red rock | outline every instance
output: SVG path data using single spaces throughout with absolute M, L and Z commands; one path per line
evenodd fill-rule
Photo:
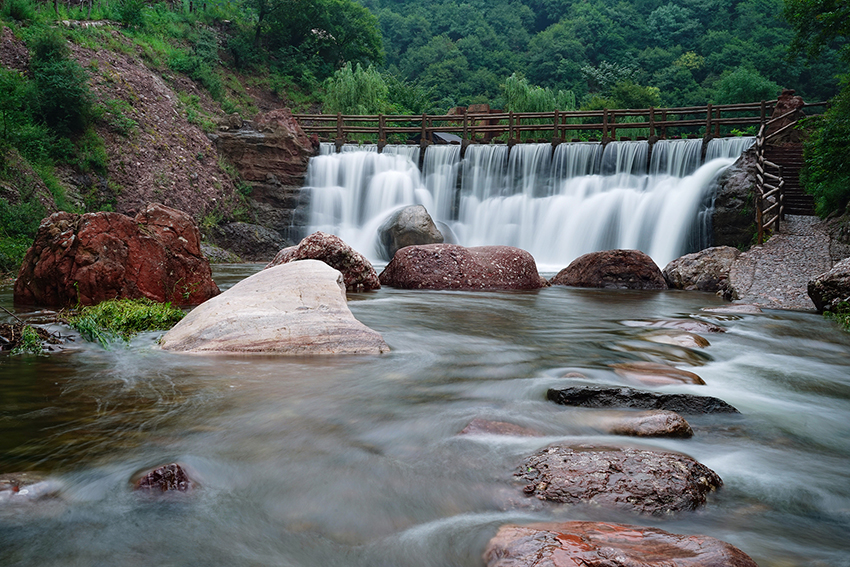
M 93 305 L 107 299 L 142 298 L 184 305 L 196 305 L 220 293 L 212 279 L 209 263 L 200 251 L 200 234 L 192 218 L 185 213 L 157 204 L 151 204 L 133 219 L 118 213 L 102 212 L 79 215 L 63 212 L 55 213 L 42 222 L 33 245 L 28 251 L 15 284 L 14 298 L 15 304 L 54 306 Z
M 515 525 L 502 526 L 495 537 L 488 544 L 483 557 L 487 567 L 733 567 L 758 567 L 756 563 L 741 550 L 723 541 L 707 536 L 674 534 L 655 528 L 609 523 L 577 522 L 537 523 L 523 526 Z
M 549 281 L 550 285 L 562 285 L 580 287 L 618 289 L 638 289 L 647 290 L 668 289 L 667 284 L 659 268 L 649 256 L 639 250 L 608 250 L 610 251 L 595 252 L 583 255 L 575 260 Z
M 771 124 L 766 130 L 765 135 L 769 135 L 774 133 L 786 126 L 805 117 L 803 110 L 805 103 L 801 96 L 795 96 L 794 89 L 784 89 L 778 97 L 770 119 L 773 120 L 791 112 L 788 116 Z M 771 139 L 771 144 L 778 144 L 786 142 L 801 142 L 801 134 L 799 130 L 792 128 L 786 131 L 777 138 Z
M 624 378 L 637 381 L 644 384 L 653 385 L 677 384 L 679 383 L 704 385 L 705 383 L 697 374 L 660 363 L 642 362 L 611 364 L 617 374 Z
M 524 492 L 541 500 L 573 504 L 586 504 L 614 508 L 620 508 L 647 514 L 660 515 L 695 509 L 705 504 L 707 493 L 722 486 L 722 480 L 714 471 L 685 455 L 663 451 L 638 449 L 629 447 L 610 447 L 586 445 L 572 446 L 555 445 L 543 449 L 523 460 L 514 480 L 525 483 Z
M 399 250 L 380 276 L 381 284 L 404 289 L 459 290 L 475 291 L 492 290 L 528 290 L 542 288 L 547 284 L 538 274 L 535 261 L 529 253 L 517 248 L 505 246 L 487 246 L 468 248 L 453 244 L 432 244 L 406 247 Z
M 459 433 L 462 435 L 494 435 L 517 436 L 532 436 L 537 437 L 542 435 L 538 431 L 507 422 L 493 421 L 479 418 L 475 418 Z
M 169 491 L 187 492 L 194 488 L 194 484 L 185 471 L 179 464 L 173 463 L 156 468 L 147 473 L 135 483 L 134 490 L 144 490 L 164 492 Z
M 381 285 L 376 272 L 368 260 L 349 246 L 337 236 L 320 232 L 316 232 L 304 238 L 298 245 L 282 249 L 266 267 L 266 269 L 279 265 L 295 261 L 310 259 L 319 260 L 342 272 L 347 292 L 359 292 L 379 289 Z

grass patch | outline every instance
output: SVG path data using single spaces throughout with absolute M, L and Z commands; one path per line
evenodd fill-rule
M 122 300 L 108 300 L 93 306 L 81 308 L 76 314 L 68 318 L 68 324 L 79 332 L 88 341 L 100 343 L 103 347 L 107 347 L 109 343 L 117 339 L 128 341 L 137 334 L 145 331 L 168 330 L 184 317 L 184 312 L 168 303 L 159 303 L 146 299 L 124 299 Z
M 825 311 L 823 314 L 825 318 L 832 320 L 839 324 L 845 332 L 850 332 L 850 303 L 845 302 L 841 302 L 833 312 L 829 311 Z

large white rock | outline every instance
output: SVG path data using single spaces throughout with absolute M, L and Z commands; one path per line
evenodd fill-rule
M 161 347 L 165 350 L 198 353 L 250 353 L 294 355 L 359 354 L 379 354 L 390 350 L 381 335 L 356 320 L 348 308 L 342 274 L 321 261 L 301 260 L 264 270 L 242 281 L 223 293 L 197 307 L 163 337 Z

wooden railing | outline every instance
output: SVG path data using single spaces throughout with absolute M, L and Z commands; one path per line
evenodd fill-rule
M 618 133 L 636 133 L 636 137 L 664 139 L 671 135 L 681 137 L 717 137 L 731 134 L 731 128 L 762 125 L 772 113 L 776 100 L 745 104 L 713 105 L 672 108 L 625 109 L 607 109 L 588 111 L 560 111 L 532 113 L 499 112 L 438 115 L 364 115 L 294 114 L 302 129 L 309 134 L 315 133 L 324 140 L 333 141 L 339 146 L 349 141 L 363 141 L 368 137 L 382 149 L 389 139 L 401 143 L 418 135 L 421 143 L 426 145 L 434 142 L 434 133 L 456 134 L 464 147 L 470 143 L 498 140 L 512 145 L 533 134 L 549 135 L 543 140 L 555 144 L 566 141 L 571 135 L 576 142 L 580 138 L 605 142 L 616 139 Z

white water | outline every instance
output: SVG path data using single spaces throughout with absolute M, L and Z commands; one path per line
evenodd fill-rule
M 461 161 L 459 145 L 437 145 L 426 148 L 422 173 L 418 170 L 419 149 L 414 146 L 387 146 L 380 155 L 374 146 L 345 145 L 338 155 L 330 144 L 324 144 L 320 155 L 311 160 L 307 183 L 312 193 L 308 232 L 319 230 L 336 234 L 371 259 L 378 259 L 377 229 L 387 216 L 402 206 L 422 203 L 436 221 L 447 223 L 462 246 L 511 245 L 530 251 L 543 271 L 558 270 L 580 255 L 594 251 L 618 248 L 639 249 L 650 255 L 661 268 L 680 255 L 708 244 L 704 220 L 714 178 L 753 142 L 752 138 L 713 139 L 707 148 L 705 164 L 700 157 L 702 140 L 661 140 L 654 145 L 648 165 L 649 145 L 645 142 L 612 142 L 603 147 L 596 143 L 567 143 L 558 145 L 553 152 L 550 144 L 520 144 L 509 151 L 506 145 L 470 145 Z

